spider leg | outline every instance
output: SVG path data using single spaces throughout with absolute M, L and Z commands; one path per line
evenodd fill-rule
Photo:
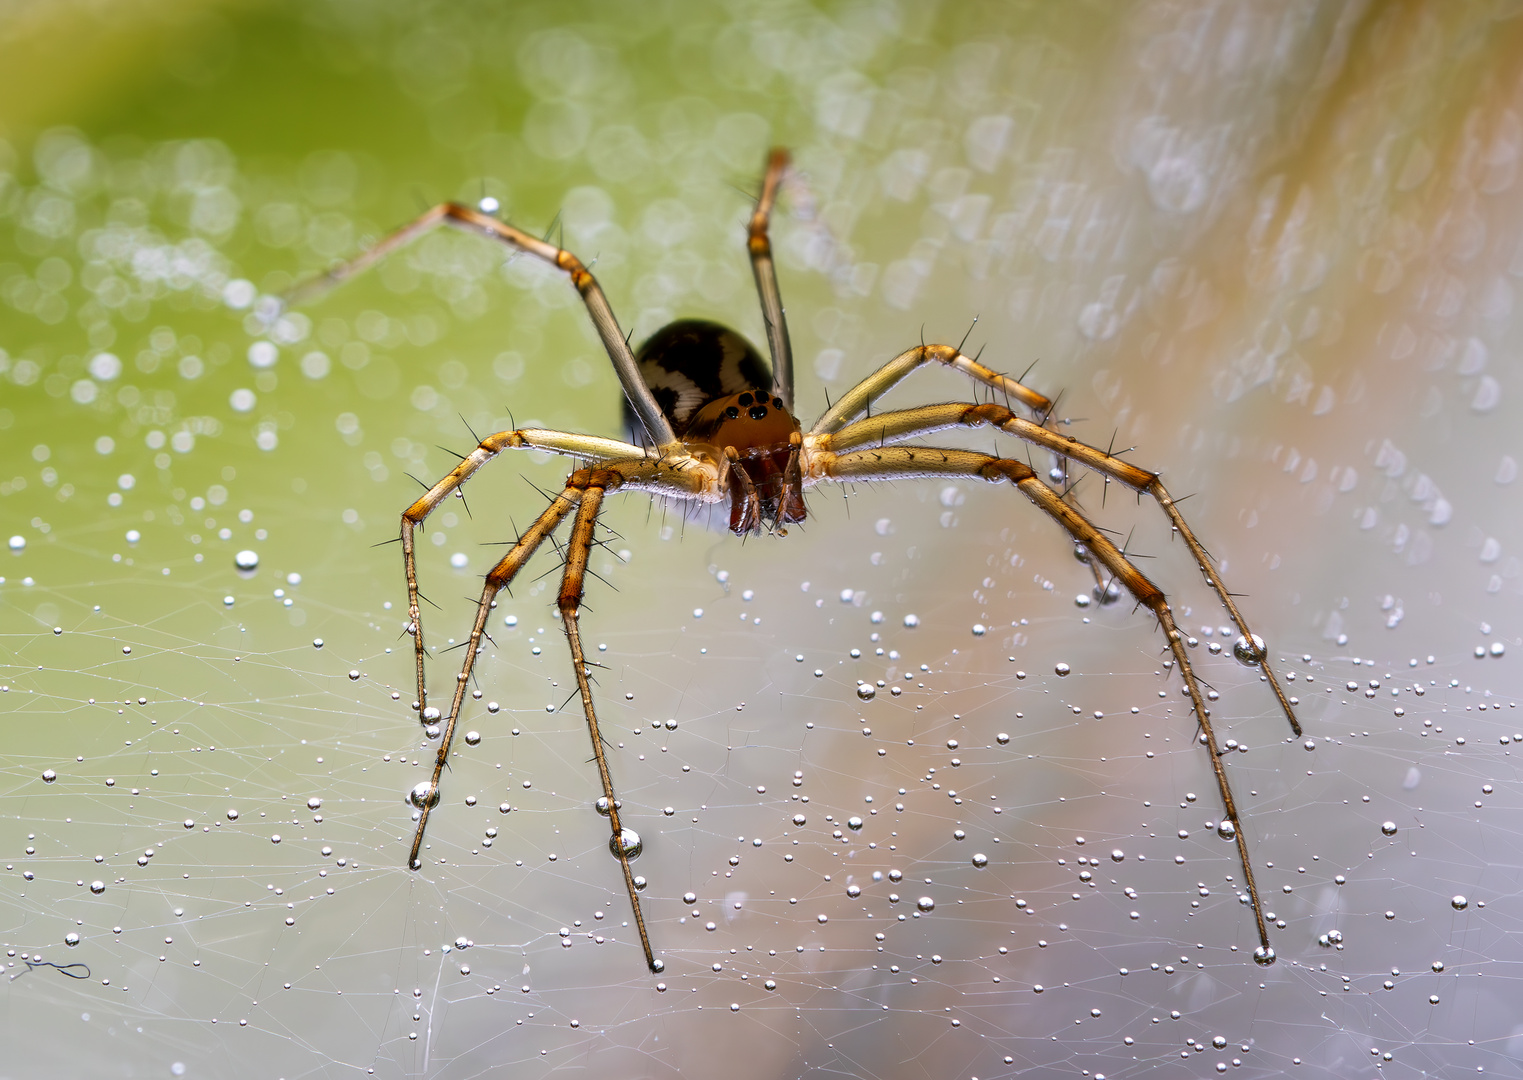
M 574 254 L 522 231 L 476 209 L 456 203 L 443 203 L 429 210 L 350 259 L 292 288 L 281 297 L 284 306 L 295 306 L 318 297 L 369 268 L 384 257 L 438 227 L 449 226 L 482 235 L 540 259 L 566 272 L 579 292 L 630 403 L 650 437 L 660 447 L 675 442 L 675 434 L 650 389 L 645 385 L 626 339 L 598 282 Z
M 1261 963 L 1271 963 L 1275 954 L 1269 943 L 1262 904 L 1255 883 L 1244 832 L 1198 680 L 1189 661 L 1184 640 L 1163 593 L 1078 510 L 1067 503 L 1025 463 L 971 451 L 916 446 L 876 448 L 840 454 L 818 452 L 810 456 L 808 475 L 814 481 L 858 482 L 916 477 L 975 477 L 994 482 L 1007 481 L 1018 487 L 1034 505 L 1063 527 L 1073 540 L 1085 547 L 1133 596 L 1156 616 L 1180 672 L 1207 746 L 1224 809 L 1221 835 L 1234 838 L 1260 941 L 1254 958 Z M 1006 410 L 998 406 L 960 406 L 966 408 Z
M 414 638 L 417 694 L 416 708 L 421 718 L 428 719 L 426 693 L 424 670 L 425 647 L 419 607 L 420 595 L 416 570 L 415 531 L 445 498 L 458 489 L 484 464 L 503 450 L 511 448 L 542 449 L 575 456 L 593 463 L 644 457 L 644 450 L 631 444 L 604 438 L 537 429 L 522 429 L 495 433 L 482 440 L 476 450 L 461 459 L 458 465 L 431 487 L 402 514 L 400 537 L 403 549 L 408 595 L 409 627 Z
M 1053 401 L 1017 381 L 994 371 L 949 345 L 919 345 L 890 360 L 858 383 L 838 399 L 817 421 L 809 434 L 815 436 L 836 433 L 867 413 L 873 399 L 882 395 L 914 371 L 929 363 L 936 362 L 961 371 L 977 382 L 1016 399 L 1036 415 L 1045 417 L 1053 407 Z
M 548 507 L 486 576 L 474 623 L 468 639 L 449 714 L 445 725 L 430 782 L 420 796 L 415 789 L 413 801 L 420 814 L 407 864 L 412 870 L 421 867 L 420 853 L 430 812 L 437 802 L 440 779 L 449 754 L 466 691 L 493 601 L 498 592 L 509 584 L 539 546 L 583 499 L 583 491 L 569 481 L 565 490 L 556 495 Z M 408 563 L 410 593 L 416 590 L 413 564 Z M 422 694 L 422 659 L 419 652 L 420 698 Z
M 748 249 L 761 304 L 772 364 L 775 393 L 782 398 L 787 409 L 792 412 L 794 399 L 792 352 L 780 291 L 773 261 L 769 233 L 770 216 L 785 172 L 790 164 L 790 157 L 786 149 L 776 148 L 771 151 L 760 195 L 748 227 Z
M 813 449 L 840 453 L 865 445 L 884 446 L 949 428 L 990 425 L 1029 444 L 1040 447 L 1154 498 L 1201 568 L 1204 577 L 1243 636 L 1236 654 L 1259 665 L 1294 733 L 1299 736 L 1303 731 L 1290 703 L 1269 662 L 1267 649 L 1252 631 L 1216 572 L 1210 555 L 1199 542 L 1157 474 L 1132 465 L 1117 456 L 1055 432 L 995 404 L 945 403 L 883 413 L 870 419 L 847 424 L 830 433 L 819 433 L 820 423 L 806 440 Z
M 407 863 L 413 870 L 421 867 L 421 850 L 429 815 L 438 798 L 440 784 L 494 598 L 509 585 L 538 548 L 574 509 L 578 510 L 567 552 L 559 602 L 602 783 L 605 798 L 609 802 L 614 851 L 619 856 L 648 967 L 659 973 L 665 964 L 653 956 L 628 862 L 629 854 L 619 841 L 622 833 L 617 804 L 592 703 L 588 666 L 581 644 L 577 622 L 590 550 L 595 541 L 596 518 L 605 493 L 624 486 L 683 499 L 716 502 L 722 498 L 715 471 L 693 467 L 693 460 L 684 455 L 659 460 L 630 445 L 631 456 L 574 472 L 548 506 L 486 576 L 430 780 L 414 789 L 412 802 L 421 811 Z M 495 435 L 435 487 L 435 504 L 469 473 L 468 467 Z M 508 441 L 507 445 L 542 445 L 550 449 L 576 442 L 586 437 L 550 432 L 534 432 L 535 436 L 553 437 L 536 443 Z M 410 588 L 416 590 L 415 564 L 408 562 Z M 609 440 L 588 440 L 587 444 L 621 445 Z M 504 432 L 500 436 L 523 436 L 525 432 Z M 410 532 L 404 536 L 404 547 L 410 542 Z
M 617 486 L 622 479 L 615 473 L 600 470 L 593 473 L 582 497 L 572 529 L 558 604 L 572 657 L 579 692 L 601 783 L 611 831 L 610 849 L 619 860 L 638 933 L 648 968 L 655 974 L 664 970 L 664 963 L 654 957 L 639 900 L 637 887 L 630 865 L 631 854 L 638 854 L 638 848 L 628 842 L 621 822 L 619 801 L 615 791 L 595 711 L 587 666 L 579 633 L 579 610 L 584 591 L 587 564 L 594 541 L 594 532 L 605 491 Z

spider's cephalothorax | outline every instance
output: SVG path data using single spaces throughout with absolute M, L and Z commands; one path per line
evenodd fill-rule
M 694 509 L 731 503 L 729 527 L 740 535 L 804 520 L 804 486 L 950 477 L 1010 485 L 1069 534 L 1095 573 L 1102 596 L 1119 584 L 1157 619 L 1202 733 L 1223 805 L 1220 835 L 1234 839 L 1258 935 L 1254 959 L 1269 964 L 1274 956 L 1242 826 L 1200 683 L 1165 595 L 1087 516 L 1022 460 L 921 442 L 938 431 L 988 427 L 1155 499 L 1243 636 L 1233 652 L 1246 663 L 1259 665 L 1297 735 L 1301 730 L 1268 658 L 1158 475 L 1046 427 L 1052 401 L 949 345 L 920 344 L 891 359 L 843 394 L 805 432 L 795 418 L 792 353 L 768 237 L 770 215 L 789 163 L 787 152 L 774 149 L 748 229 L 748 248 L 766 331 L 770 366 L 742 336 L 717 324 L 695 320 L 677 321 L 659 330 L 634 354 L 598 282 L 575 255 L 477 209 L 449 202 L 433 209 L 347 262 L 285 295 L 288 304 L 319 294 L 441 223 L 486 236 L 565 271 L 581 296 L 625 394 L 632 440 L 539 429 L 506 430 L 491 434 L 402 513 L 401 534 L 416 671 L 416 709 L 430 738 L 441 737 L 430 778 L 411 793 L 417 824 L 407 865 L 421 868 L 426 830 L 496 597 L 567 518 L 573 518 L 557 600 L 603 793 L 597 804 L 611 828 L 610 849 L 619 862 L 645 961 L 653 973 L 665 970 L 645 926 L 638 892 L 645 884 L 629 867 L 642 848 L 638 834 L 623 826 L 579 630 L 580 605 L 605 494 L 641 491 Z M 434 510 L 502 450 L 515 448 L 555 452 L 580 461 L 563 488 L 486 575 L 447 715 L 427 702 L 415 533 Z M 878 399 L 910 374 L 930 364 L 959 370 L 993 398 L 874 411 Z M 1035 420 L 1016 415 L 1011 407 L 1027 408 Z
M 635 354 L 641 376 L 688 453 L 712 455 L 730 495 L 729 528 L 739 535 L 768 528 L 786 534 L 786 525 L 805 519 L 800 462 L 801 428 L 774 387 L 771 372 L 759 353 L 738 333 L 714 322 L 692 319 L 670 323 L 651 336 Z M 626 403 L 626 424 L 633 429 L 638 421 Z

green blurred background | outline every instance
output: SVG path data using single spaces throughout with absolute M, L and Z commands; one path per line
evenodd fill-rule
M 477 1075 L 499 1067 L 625 1075 L 1136 1075 L 1187 1055 L 1247 1073 L 1515 1069 L 1519 801 L 1511 759 L 1520 643 L 1516 432 L 1521 33 L 1510 4 L 520 3 L 54 2 L 0 7 L 0 537 L 0 712 L 7 724 L 0 850 L 15 1075 Z M 1259 970 L 1229 848 L 1213 839 L 1214 787 L 1143 615 L 1086 604 L 1086 578 L 1055 529 L 1003 490 L 939 482 L 813 494 L 807 528 L 745 544 L 636 496 L 612 501 L 587 616 L 621 795 L 646 839 L 647 918 L 669 968 L 661 990 L 640 965 L 595 794 L 553 610 L 553 555 L 500 606 L 465 726 L 481 733 L 447 773 L 425 873 L 406 873 L 407 792 L 433 754 L 413 720 L 396 515 L 480 433 L 518 424 L 617 434 L 619 388 L 565 280 L 472 237 L 438 234 L 271 328 L 250 307 L 443 199 L 497 198 L 515 225 L 554 235 L 589 263 L 636 341 L 679 314 L 718 318 L 762 340 L 742 231 L 767 147 L 789 146 L 799 167 L 774 227 L 805 416 L 917 339 L 970 341 L 990 364 L 1061 395 L 1068 431 L 1162 470 L 1279 661 L 1297 674 L 1312 753 L 1291 742 L 1255 674 L 1211 653 L 1222 619 L 1156 512 L 1083 479 L 1078 499 L 1142 555 L 1196 637 L 1223 731 L 1253 749 L 1231 759 L 1282 961 Z M 481 572 L 567 465 L 524 454 L 495 463 L 431 521 L 420 564 L 436 644 L 464 633 Z M 969 397 L 965 382 L 933 373 L 897 391 L 896 403 Z M 90 966 L 75 982 L 24 957 Z

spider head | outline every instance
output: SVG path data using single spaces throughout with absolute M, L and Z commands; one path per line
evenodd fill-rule
M 766 530 L 785 534 L 786 524 L 804 520 L 806 513 L 802 496 L 802 474 L 798 455 L 803 444 L 799 424 L 776 395 L 762 389 L 723 396 L 699 409 L 682 439 L 690 448 L 713 447 L 727 464 L 726 480 L 731 498 L 730 529 L 738 535 Z

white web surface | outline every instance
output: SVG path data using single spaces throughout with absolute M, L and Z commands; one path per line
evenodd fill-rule
M 823 22 L 793 11 L 711 29 L 716 54 L 760 56 L 804 109 L 735 73 L 709 112 L 595 81 L 531 107 L 517 150 L 558 178 L 550 191 L 483 150 L 528 226 L 563 210 L 567 246 L 588 257 L 636 338 L 674 313 L 722 316 L 760 339 L 738 228 L 747 207 L 722 181 L 748 182 L 769 139 L 791 143 L 808 175 L 817 218 L 777 223 L 805 415 L 918 336 L 958 340 L 975 313 L 987 360 L 1063 396 L 1068 431 L 1164 471 L 1284 671 L 1308 737 L 1291 741 L 1266 687 L 1229 656 L 1234 635 L 1155 509 L 1097 485 L 1079 492 L 1170 594 L 1217 700 L 1219 735 L 1249 747 L 1228 760 L 1280 960 L 1261 969 L 1207 762 L 1151 621 L 1126 607 L 1076 606 L 1089 582 L 1052 526 L 1004 488 L 918 483 L 813 497 L 805 529 L 746 545 L 628 497 L 612 500 L 583 619 L 624 811 L 645 839 L 643 904 L 665 975 L 644 972 L 597 793 L 553 607 L 557 562 L 546 552 L 496 610 L 472 697 L 419 874 L 402 869 L 412 828 L 403 798 L 434 756 L 414 718 L 400 555 L 387 541 L 416 475 L 431 481 L 476 431 L 529 423 L 612 433 L 617 391 L 565 283 L 463 237 L 437 236 L 251 345 L 240 316 L 258 286 L 272 290 L 407 214 L 401 199 L 332 192 L 356 159 L 324 150 L 297 168 L 245 163 L 216 142 L 111 146 L 55 132 L 6 183 L 0 322 L 0 532 L 19 537 L 0 577 L 0 705 L 8 722 L 0 838 L 11 1060 L 16 1075 L 472 1076 L 576 1069 L 600 1075 L 1129 1076 L 1164 1069 L 1259 1075 L 1517 1074 L 1518 856 L 1516 537 L 1512 271 L 1520 222 L 1509 166 L 1508 91 L 1476 90 L 1464 139 L 1360 91 L 1373 67 L 1423 98 L 1404 23 L 1286 5 L 1238 22 L 1217 8 L 1141 10 L 1086 60 L 1080 26 L 982 28 L 934 48 L 935 71 L 906 60 L 925 29 L 873 6 Z M 447 685 L 482 570 L 567 466 L 521 454 L 495 463 L 431 521 L 420 561 L 436 686 Z M 594 45 L 607 72 L 641 47 L 598 28 L 541 28 L 525 54 L 548 68 Z M 895 392 L 897 404 L 968 396 L 960 380 L 928 376 Z M 613 131 L 568 151 L 555 140 L 589 115 Z M 1439 24 L 1435 56 L 1477 28 Z M 1329 104 L 1318 93 L 1345 69 L 1355 86 Z M 1243 44 L 1273 30 L 1292 43 L 1277 54 Z M 811 67 L 820 40 L 857 43 Z M 88 980 L 24 961 L 88 965 Z M 1384 135 L 1409 147 L 1383 172 Z

